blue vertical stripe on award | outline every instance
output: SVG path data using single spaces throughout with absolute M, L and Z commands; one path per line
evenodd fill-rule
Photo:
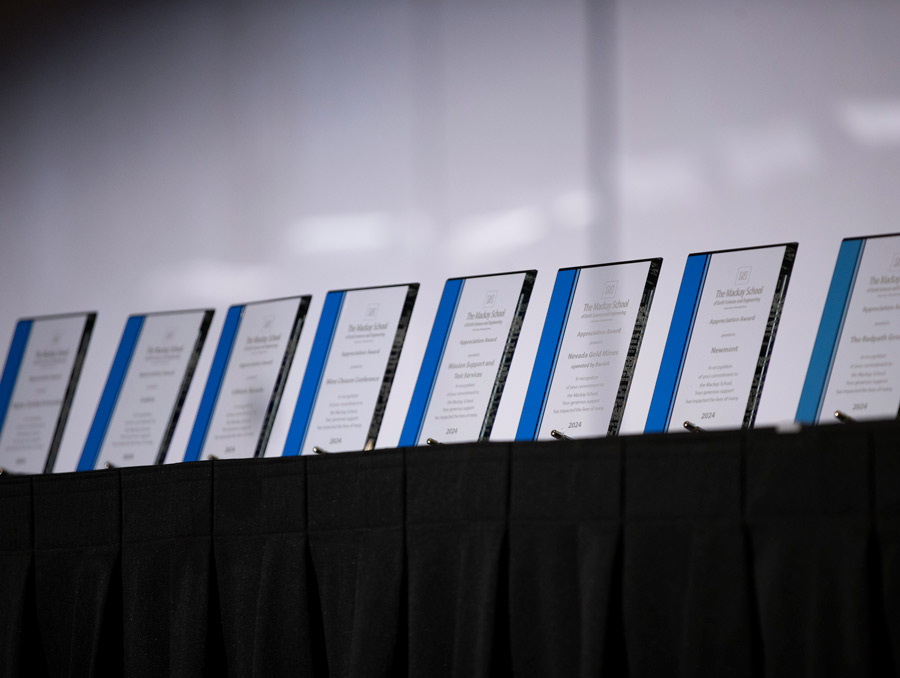
M 14 387 L 18 374 L 32 326 L 33 320 L 20 320 L 16 326 L 0 382 L 0 434 L 1 434 Z
M 197 461 L 200 457 L 214 409 L 229 360 L 240 323 L 244 305 L 230 307 L 225 319 L 209 375 L 204 390 L 184 457 L 184 461 Z
M 333 340 L 345 295 L 345 291 L 332 291 L 327 294 L 306 368 L 283 451 L 281 456 L 295 456 L 300 454 L 320 386 L 321 380 Z
M 534 440 L 537 435 L 556 364 L 574 293 L 580 273 L 580 269 L 568 269 L 558 271 L 536 356 L 516 435 L 516 440 Z
M 812 424 L 816 423 L 824 396 L 845 315 L 866 242 L 864 239 L 843 240 L 840 248 L 819 326 L 803 388 L 801 394 L 795 419 L 799 423 Z
M 133 316 L 128 319 L 103 391 L 76 470 L 87 471 L 94 468 L 129 366 L 146 316 Z
M 453 279 L 446 281 L 410 404 L 407 416 L 400 437 L 399 446 L 415 446 L 418 440 L 446 344 L 452 324 L 456 309 L 463 287 L 464 279 Z
M 688 256 L 685 267 L 662 359 L 645 426 L 645 433 L 665 432 L 667 429 L 691 334 L 711 255 L 707 254 L 697 254 Z

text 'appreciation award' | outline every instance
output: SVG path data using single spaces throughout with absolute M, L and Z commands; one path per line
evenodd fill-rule
M 420 445 L 430 440 L 441 443 L 485 440 L 489 438 L 536 275 L 536 270 L 447 280 L 444 288 L 400 439 L 400 446 Z
M 374 449 L 418 290 L 418 284 L 400 285 L 329 292 L 326 298 L 284 449 L 284 455 Z
M 0 469 L 15 474 L 31 474 L 51 471 L 53 466 L 96 317 L 94 312 L 22 319 L 17 323 L 0 383 Z
M 844 419 L 894 419 L 900 410 L 900 234 L 843 239 L 833 274 L 796 416 L 797 421 L 803 423 L 819 423 Z
M 796 242 L 762 247 L 691 254 L 686 263 L 644 432 L 752 427 L 754 422 L 797 248 Z
M 655 259 L 559 270 L 556 278 L 516 436 L 517 440 L 552 439 L 552 430 L 568 437 L 595 437 L 617 434 L 624 409 L 662 261 Z
M 156 313 L 130 316 L 124 330 L 78 465 L 78 470 L 90 470 L 96 468 L 162 464 L 175 428 L 213 315 L 213 310 L 189 311 Z
M 185 454 L 184 461 L 195 461 L 201 458 L 241 458 L 261 456 L 265 450 L 309 304 L 311 296 L 301 296 L 231 306 L 225 319 L 214 358 Z

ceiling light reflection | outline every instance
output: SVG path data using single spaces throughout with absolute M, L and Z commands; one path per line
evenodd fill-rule
M 521 207 L 513 209 L 493 212 L 469 217 L 460 222 L 454 230 L 451 239 L 451 246 L 453 253 L 461 257 L 486 256 L 513 248 L 525 247 L 539 241 L 547 230 L 544 216 L 538 209 L 531 207 Z
M 287 230 L 288 245 L 294 252 L 305 255 L 357 251 L 370 251 L 387 247 L 395 235 L 395 230 L 390 215 L 383 213 L 349 213 L 310 216 L 303 219 Z
M 237 263 L 203 259 L 197 259 L 154 269 L 148 272 L 140 284 L 140 291 L 145 303 L 151 308 L 168 306 L 173 304 L 182 305 L 202 304 L 225 305 L 241 300 L 250 300 L 272 296 L 274 290 L 278 289 L 278 271 L 271 266 Z
M 735 185 L 741 188 L 754 188 L 777 183 L 787 178 L 808 172 L 815 168 L 819 155 L 815 140 L 807 127 L 797 122 L 785 121 L 761 126 L 728 130 L 722 134 L 723 158 L 727 175 Z
M 597 219 L 598 206 L 590 192 L 582 190 L 573 190 L 558 195 L 552 202 L 550 210 L 555 222 L 562 226 L 576 230 L 585 230 Z
M 708 200 L 710 192 L 703 178 L 699 164 L 691 154 L 677 152 L 666 152 L 653 154 L 629 155 L 622 158 L 621 171 L 621 191 L 624 207 L 643 212 L 663 212 L 672 208 L 694 207 Z
M 839 121 L 847 133 L 858 143 L 869 146 L 884 146 L 900 144 L 900 101 L 885 100 L 887 101 L 852 101 L 839 104 L 836 114 Z

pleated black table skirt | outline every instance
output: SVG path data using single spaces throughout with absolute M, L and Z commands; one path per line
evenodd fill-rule
M 305 458 L 223 461 L 49 476 L 0 478 L 0 676 L 403 676 L 476 678 L 483 676 L 900 676 L 900 425 L 884 424 L 823 427 L 785 435 L 767 431 L 641 436 L 567 442 L 458 445 Z

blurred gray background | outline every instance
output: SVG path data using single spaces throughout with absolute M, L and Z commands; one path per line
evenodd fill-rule
M 513 437 L 557 267 L 657 256 L 666 258 L 624 424 L 626 433 L 642 430 L 684 262 L 689 252 L 796 240 L 801 244 L 756 425 L 792 420 L 841 237 L 900 231 L 900 3 L 892 1 L 584 0 L 245 2 L 167 2 L 118 5 L 45 1 L 7 4 L 0 17 L 0 353 L 5 354 L 17 317 L 95 309 L 100 314 L 56 469 L 74 469 L 128 313 L 210 306 L 218 311 L 169 455 L 181 459 L 226 308 L 233 303 L 304 293 L 315 295 L 267 453 L 280 454 L 324 296 L 328 289 L 416 281 L 422 286 L 378 446 L 396 445 L 443 282 L 453 276 L 537 268 L 538 280 L 493 437 Z

